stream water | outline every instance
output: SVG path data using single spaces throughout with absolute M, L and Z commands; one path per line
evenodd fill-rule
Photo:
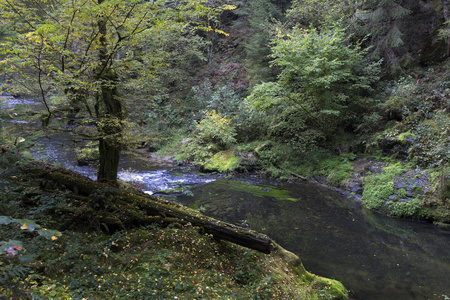
M 142 160 L 132 155 L 124 155 L 121 161 L 120 179 L 137 182 L 148 193 L 157 193 L 162 190 L 184 188 L 184 193 L 178 193 L 169 197 L 186 205 L 201 209 L 205 214 L 265 233 L 285 248 L 299 255 L 307 270 L 319 275 L 337 279 L 352 291 L 352 298 L 362 300 L 398 300 L 449 299 L 450 295 L 450 232 L 442 231 L 431 224 L 391 218 L 366 210 L 356 203 L 327 188 L 309 183 L 285 183 L 266 181 L 250 176 L 232 179 L 224 179 L 211 175 L 202 175 L 167 162 L 150 158 Z M 71 168 L 92 178 L 96 177 L 93 167 L 77 167 L 68 135 L 52 135 L 51 138 L 42 138 L 38 141 L 39 147 L 35 147 L 34 156 Z
M 353 292 L 353 299 L 403 299 L 445 299 L 445 295 L 450 295 L 450 232 L 444 232 L 429 224 L 389 218 L 364 209 L 352 201 L 326 188 L 308 183 L 278 184 L 244 179 L 239 181 L 235 180 L 219 180 L 200 186 L 192 188 L 193 196 L 180 196 L 179 201 L 186 205 L 192 205 L 204 208 L 206 214 L 265 233 L 285 248 L 299 255 L 307 269 L 316 274 L 337 279 Z

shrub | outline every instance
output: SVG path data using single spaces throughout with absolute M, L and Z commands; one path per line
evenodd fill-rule
M 209 112 L 205 112 L 205 116 L 201 121 L 197 123 L 192 139 L 188 144 L 185 150 L 187 158 L 194 161 L 196 163 L 204 164 L 206 160 L 210 158 L 215 154 L 228 148 L 232 144 L 236 142 L 235 137 L 236 133 L 235 129 L 232 125 L 230 119 L 213 110 Z
M 196 136 L 193 138 L 199 140 L 200 144 L 213 144 L 219 148 L 219 150 L 224 150 L 226 146 L 236 142 L 235 137 L 235 130 L 231 124 L 231 119 L 223 116 L 219 113 L 214 110 L 206 112 L 205 116 L 197 125 L 196 132 Z
M 382 104 L 382 109 L 388 116 L 390 120 L 398 115 L 401 115 L 404 108 L 410 108 L 415 106 L 417 101 L 415 96 L 416 90 L 416 85 L 413 84 L 411 77 L 400 79 L 390 90 L 391 93 L 387 100 Z
M 414 160 L 416 164 L 423 166 L 438 166 L 442 163 L 450 163 L 450 153 L 448 150 L 450 147 L 450 138 L 448 133 L 450 132 L 450 115 L 444 111 L 439 111 L 430 119 L 425 120 L 416 126 L 413 131 L 416 134 L 417 140 L 414 146 L 409 151 L 410 156 Z

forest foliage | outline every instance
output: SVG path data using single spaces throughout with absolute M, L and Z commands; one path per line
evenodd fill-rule
M 231 151 L 240 156 L 242 163 L 282 176 L 301 171 L 304 163 L 299 156 L 347 155 L 369 153 L 378 147 L 381 140 L 407 134 L 412 144 L 407 155 L 410 161 L 423 167 L 444 167 L 448 163 L 446 130 L 437 130 L 446 126 L 448 95 L 446 58 L 448 54 L 448 5 L 442 1 L 427 5 L 413 1 L 322 1 L 314 0 L 190 1 L 185 3 L 165 1 L 139 2 L 108 1 L 86 2 L 8 1 L 1 1 L 2 18 L 1 33 L 1 54 L 2 82 L 4 89 L 17 94 L 29 94 L 42 100 L 47 110 L 41 118 L 42 125 L 55 130 L 59 125 L 51 121 L 63 116 L 71 118 L 71 130 L 78 135 L 79 147 L 91 150 L 97 144 L 98 180 L 116 182 L 120 150 L 147 145 L 152 150 L 178 148 L 177 157 L 203 165 L 221 151 Z M 175 145 L 184 139 L 183 148 Z
M 73 132 L 79 155 L 97 164 L 98 180 L 116 184 L 121 150 L 142 147 L 175 157 L 181 162 L 192 162 L 208 170 L 258 171 L 282 178 L 314 178 L 341 187 L 359 181 L 364 188 L 360 196 L 369 208 L 388 209 L 392 215 L 450 222 L 450 153 L 450 64 L 450 18 L 448 1 L 385 0 L 381 1 L 269 0 L 120 1 L 116 0 L 0 0 L 0 83 L 2 92 L 40 99 L 45 107 L 44 113 L 30 112 L 23 106 L 1 111 L 0 138 L 2 167 L 0 176 L 17 176 L 8 169 L 31 155 L 28 151 L 36 136 L 52 130 Z M 168 244 L 168 250 L 149 254 L 148 263 L 135 256 L 135 249 L 145 247 L 140 229 L 132 232 L 133 243 L 120 234 L 108 236 L 76 232 L 60 236 L 58 231 L 44 228 L 14 210 L 12 204 L 37 201 L 36 191 L 30 187 L 15 189 L 2 179 L 4 186 L 0 206 L 9 217 L 0 217 L 0 225 L 5 226 L 5 240 L 0 242 L 0 269 L 12 257 L 21 266 L 17 254 L 25 248 L 18 239 L 32 233 L 36 244 L 30 247 L 30 256 L 39 275 L 29 275 L 29 269 L 8 269 L 12 277 L 0 277 L 3 282 L 24 282 L 42 296 L 66 298 L 71 288 L 82 296 L 84 287 L 95 288 L 105 297 L 112 296 L 97 286 L 123 287 L 128 278 L 137 278 L 145 273 L 142 282 L 123 291 L 124 295 L 138 293 L 145 283 L 167 296 L 172 296 L 172 286 L 180 293 L 214 297 L 217 293 L 231 297 L 227 286 L 220 285 L 222 278 L 209 278 L 218 288 L 210 291 L 197 283 L 201 276 L 197 274 L 188 279 L 195 283 L 187 285 L 173 272 L 171 260 L 187 263 L 189 258 L 181 257 L 169 241 L 177 229 L 152 228 L 152 241 Z M 236 251 L 238 267 L 228 261 L 210 262 L 192 248 L 191 233 L 180 235 L 199 265 L 223 271 L 236 284 L 235 297 L 247 296 L 255 291 L 262 300 L 271 293 L 283 293 L 253 264 L 262 258 L 232 248 L 225 251 Z M 66 195 L 47 196 L 35 212 L 38 216 L 45 210 L 58 212 Z M 72 278 L 65 272 L 74 267 L 68 262 L 77 257 L 76 274 L 83 274 L 83 267 L 104 277 L 86 277 L 67 287 Z M 100 263 L 113 262 L 122 268 L 120 275 L 111 281 L 107 264 L 96 266 L 78 254 L 83 250 Z M 51 249 L 47 273 L 43 274 L 37 258 L 44 249 Z M 406 185 L 401 187 L 399 178 L 416 177 L 429 186 Z M 58 283 L 48 273 L 62 270 L 67 284 Z M 380 172 L 375 174 L 365 163 L 376 159 Z M 325 299 L 329 295 L 316 288 L 311 298 Z M 91 239 L 97 241 L 102 248 L 87 249 Z M 216 245 L 207 249 L 211 255 L 223 250 Z M 162 285 L 154 285 L 157 278 L 166 278 Z M 45 228 L 56 224 L 43 219 Z M 24 121 L 12 124 L 5 121 L 12 119 Z M 125 249 L 115 253 L 117 243 Z M 407 198 L 413 189 L 417 198 Z M 39 128 L 25 126 L 27 121 Z M 194 240 L 203 243 L 208 237 Z

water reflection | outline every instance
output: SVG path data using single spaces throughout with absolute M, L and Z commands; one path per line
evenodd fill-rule
M 192 189 L 194 197 L 180 196 L 179 201 L 188 205 L 194 201 L 207 208 L 206 214 L 238 224 L 247 224 L 253 229 L 266 233 L 284 247 L 296 253 L 301 257 L 306 268 L 317 274 L 338 279 L 352 290 L 356 299 L 444 299 L 443 295 L 450 295 L 450 234 L 439 230 L 430 224 L 413 222 L 385 217 L 353 205 L 354 203 L 323 187 L 302 183 L 273 186 L 273 189 L 289 191 L 291 196 L 297 198 L 297 202 L 291 201 L 271 195 L 267 196 L 253 192 L 255 185 L 249 187 L 246 193 L 242 187 L 242 182 L 221 180 Z M 268 184 L 255 186 L 266 191 Z

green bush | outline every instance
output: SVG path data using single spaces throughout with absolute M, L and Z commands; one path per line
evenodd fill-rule
M 447 150 L 450 149 L 450 115 L 444 111 L 439 111 L 431 118 L 425 120 L 416 125 L 413 131 L 417 139 L 417 140 L 414 146 L 410 148 L 409 153 L 411 158 L 417 165 L 424 166 L 433 166 L 431 167 L 439 166 L 443 163 L 450 163 L 450 152 Z
M 231 119 L 223 116 L 219 113 L 213 110 L 205 113 L 205 117 L 196 124 L 196 129 L 193 133 L 192 138 L 185 148 L 186 158 L 202 165 L 215 154 L 221 151 L 228 149 L 230 145 L 236 142 L 235 136 L 236 134 L 235 128 L 231 125 Z
M 224 150 L 226 146 L 236 142 L 235 137 L 236 132 L 235 131 L 231 124 L 231 119 L 224 117 L 219 111 L 219 113 L 213 110 L 205 113 L 205 117 L 197 124 L 196 133 L 194 139 L 198 139 L 200 144 L 213 144 L 219 148 L 219 150 Z
M 417 89 L 415 84 L 413 84 L 411 76 L 406 78 L 402 78 L 395 83 L 390 90 L 390 94 L 386 101 L 382 105 L 382 109 L 386 114 L 391 116 L 394 114 L 401 114 L 406 107 L 410 108 L 416 105 L 416 99 L 415 94 Z

